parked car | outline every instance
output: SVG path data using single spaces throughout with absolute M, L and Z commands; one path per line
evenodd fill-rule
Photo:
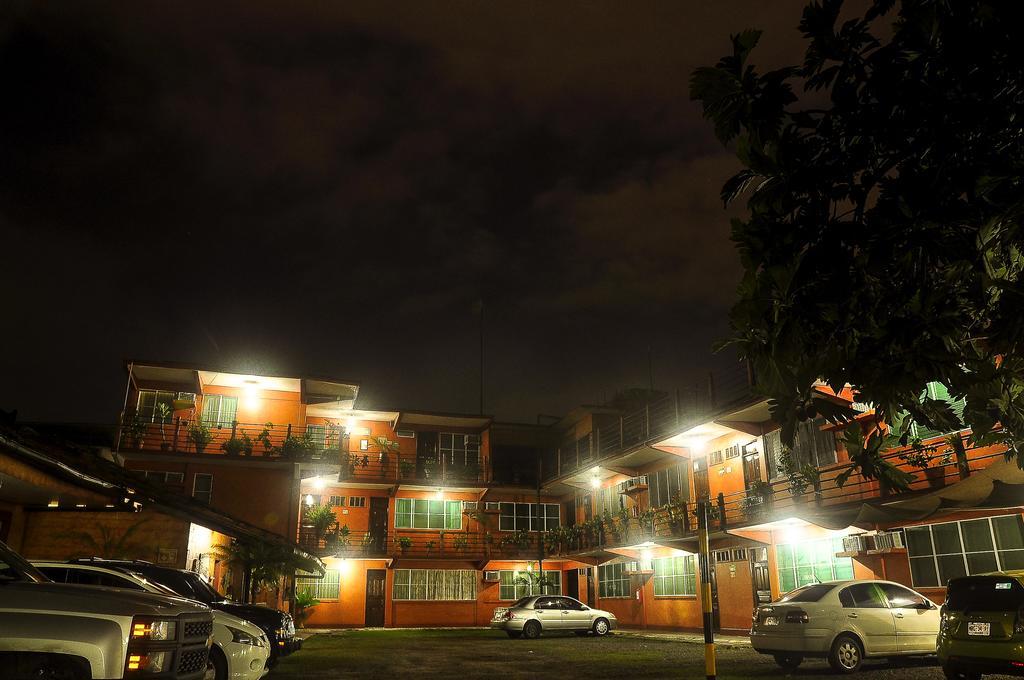
M 947 598 L 942 607 L 937 649 L 938 657 L 947 678 L 976 680 L 989 673 L 1024 677 L 1024 570 L 950 579 L 947 588 Z
M 596 636 L 604 636 L 617 627 L 617 620 L 613 613 L 592 608 L 571 597 L 550 595 L 523 597 L 509 607 L 495 608 L 490 627 L 506 631 L 510 638 L 523 637 L 529 639 L 538 638 L 544 631 L 573 631 L 582 636 L 591 632 Z
M 270 645 L 265 633 L 253 624 L 226 612 L 213 610 L 213 645 L 211 649 L 206 680 L 257 680 L 269 671 Z M 86 586 L 110 587 L 168 595 L 173 592 L 135 572 L 116 570 L 97 565 L 34 561 L 32 565 L 56 583 L 67 583 Z
M 212 613 L 208 607 L 179 597 L 115 589 L 100 591 L 93 587 L 54 583 L 0 541 L 0 672 L 5 680 L 59 678 L 65 680 L 118 679 L 128 676 L 141 678 L 152 677 L 174 680 L 200 680 L 206 672 L 213 627 Z
M 795 669 L 807 657 L 826 658 L 835 671 L 850 673 L 858 670 L 864 658 L 935 654 L 939 624 L 939 608 L 928 599 L 903 585 L 886 581 L 864 580 L 844 580 L 807 585 L 790 592 L 775 602 L 758 607 L 754 613 L 750 639 L 757 652 L 773 655 L 779 665 L 788 670 Z
M 145 561 L 105 560 L 94 558 L 71 560 L 76 564 L 92 564 L 139 574 L 149 581 L 155 582 L 186 598 L 196 600 L 216 610 L 227 612 L 254 624 L 264 631 L 271 646 L 269 667 L 273 668 L 279 657 L 288 655 L 301 648 L 301 640 L 296 638 L 293 618 L 285 612 L 265 606 L 238 603 L 226 598 L 215 590 L 206 580 L 194 572 L 156 565 Z

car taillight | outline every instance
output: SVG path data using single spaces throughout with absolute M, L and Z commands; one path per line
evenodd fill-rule
M 801 610 L 787 612 L 785 619 L 786 623 L 800 623 L 805 624 L 809 622 L 809 618 L 806 612 Z

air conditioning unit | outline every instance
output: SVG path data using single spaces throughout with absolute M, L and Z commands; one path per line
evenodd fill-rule
M 466 512 L 473 511 L 477 511 L 478 507 L 478 501 L 463 501 L 463 511 Z
M 415 439 L 415 430 L 402 429 L 404 430 L 397 430 L 395 435 L 399 438 L 406 438 Z
M 626 493 L 634 489 L 639 488 L 646 487 L 648 483 L 647 475 L 641 475 L 629 479 L 619 483 L 616 490 L 620 493 Z
M 905 546 L 902 531 L 880 532 L 874 536 L 875 549 L 879 550 L 895 548 L 904 548 Z
M 867 537 L 862 535 L 856 535 L 843 537 L 843 552 L 861 552 L 865 551 L 869 548 L 868 544 Z
M 484 503 L 484 508 L 485 512 L 496 512 L 500 511 L 500 502 L 493 501 L 489 501 Z
M 484 570 L 483 582 L 499 582 L 500 578 L 499 575 L 499 571 L 495 570 Z

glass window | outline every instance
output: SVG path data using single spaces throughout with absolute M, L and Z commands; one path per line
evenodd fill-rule
M 836 586 L 824 584 L 813 584 L 815 585 L 804 586 L 783 596 L 779 602 L 817 602 L 829 592 L 833 590 Z
M 669 596 L 696 595 L 696 589 L 697 581 L 694 555 L 681 555 L 652 560 L 654 571 L 654 595 L 659 596 Z
M 435 601 L 468 600 L 476 600 L 478 573 L 472 570 L 418 569 L 396 569 L 394 577 L 393 600 L 431 600 Z
M 396 503 L 396 528 L 436 529 L 461 529 L 462 508 L 461 501 L 446 501 L 422 499 L 399 498 Z
M 850 586 L 846 589 L 853 601 L 855 608 L 886 608 L 887 604 L 880 590 L 872 583 L 859 583 Z
M 599 585 L 599 596 L 603 598 L 632 597 L 632 589 L 630 585 L 629 571 L 636 568 L 636 562 L 601 565 L 598 569 Z
M 355 508 L 362 507 L 366 507 L 366 497 L 349 497 L 349 507 Z
M 296 578 L 295 588 L 295 592 L 307 592 L 315 598 L 319 600 L 338 600 L 340 595 L 340 571 L 327 569 L 325 573 L 324 577 L 319 579 L 309 578 Z
M 439 434 L 439 447 L 441 456 L 446 466 L 457 469 L 472 464 L 479 464 L 480 438 L 479 434 L 449 433 L 443 432 Z
M 930 607 L 930 601 L 926 598 L 904 587 L 895 584 L 887 583 L 879 583 L 878 586 L 883 592 L 887 598 L 890 607 L 895 608 L 911 608 Z
M 201 502 L 208 504 L 212 501 L 212 496 L 213 474 L 197 473 L 194 476 L 193 498 Z
M 851 558 L 836 558 L 835 553 L 843 551 L 841 536 L 785 545 L 776 545 L 776 562 L 781 592 L 786 593 L 802 586 L 832 580 L 853 579 L 853 568 Z
M 548 594 L 561 594 L 561 572 L 553 570 L 544 570 L 544 583 L 532 572 L 520 570 L 500 570 L 499 575 L 499 600 L 515 600 L 533 595 Z
M 203 410 L 201 418 L 203 423 L 210 426 L 223 427 L 230 427 L 235 420 L 237 405 L 237 397 L 212 394 L 203 396 Z
M 160 404 L 166 405 L 168 419 L 163 422 L 170 422 L 173 411 L 173 400 L 178 399 L 189 399 L 194 401 L 195 397 L 194 393 L 144 389 L 139 391 L 136 412 L 137 417 L 148 422 L 161 422 L 160 409 L 156 408 Z
M 1019 515 L 995 517 L 906 528 L 907 544 L 913 584 L 918 587 L 944 586 L 951 578 L 1024 567 L 1024 549 L 1016 546 L 1024 546 L 1024 529 Z
M 560 504 L 550 504 L 516 503 L 501 502 L 499 512 L 499 531 L 519 531 L 524 529 L 530 531 L 544 531 L 560 527 Z

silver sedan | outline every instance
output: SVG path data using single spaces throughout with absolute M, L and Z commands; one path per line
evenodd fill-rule
M 509 607 L 496 608 L 491 623 L 492 628 L 505 630 L 509 637 L 533 639 L 548 631 L 572 631 L 579 635 L 585 635 L 591 632 L 596 636 L 603 636 L 618 626 L 615 615 L 610 612 L 592 608 L 571 597 L 551 595 L 523 597 Z

